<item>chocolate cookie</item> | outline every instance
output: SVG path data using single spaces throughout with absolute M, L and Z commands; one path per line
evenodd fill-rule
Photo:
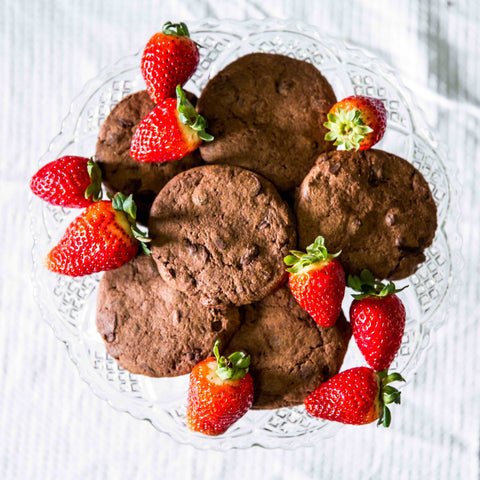
M 195 299 L 169 287 L 161 278 L 151 257 L 139 256 L 116 270 L 106 272 L 100 282 L 97 300 L 97 328 L 105 343 L 108 353 L 117 360 L 120 366 L 132 372 L 155 377 L 174 376 L 189 373 L 196 363 L 212 354 L 212 349 L 216 338 L 226 343 L 239 326 L 239 312 L 234 308 L 222 311 L 200 305 Z
M 208 121 L 208 131 L 215 137 L 214 141 L 201 145 L 200 152 L 206 163 L 217 163 L 235 165 L 252 170 L 263 175 L 274 183 L 280 191 L 287 191 L 299 185 L 314 163 L 320 153 L 334 149 L 333 143 L 325 141 L 324 137 L 327 131 L 322 124 L 327 121 L 327 113 L 336 100 L 333 90 L 329 83 L 315 67 L 309 63 L 278 54 L 254 53 L 240 58 L 229 65 L 208 82 L 198 101 L 197 109 Z
M 302 404 L 306 396 L 319 385 L 337 373 L 341 367 L 351 335 L 351 329 L 342 312 L 334 327 L 326 328 L 318 326 L 313 320 L 298 304 L 290 292 L 289 287 L 285 285 L 274 293 L 257 303 L 243 307 L 243 323 L 225 350 L 227 354 L 240 350 L 244 350 L 251 355 L 251 363 L 250 372 L 254 380 L 255 389 L 254 408 L 278 408 Z
M 384 151 L 371 149 L 357 152 L 336 151 L 321 155 L 316 164 L 305 178 L 297 192 L 296 209 L 300 248 L 305 248 L 319 235 L 324 236 L 326 245 L 330 252 L 342 251 L 339 258 L 348 274 L 358 274 L 366 267 L 379 279 L 402 279 L 412 274 L 420 263 L 425 260 L 424 249 L 431 245 L 437 225 L 436 206 L 428 184 L 420 172 L 404 159 Z
M 161 163 L 143 163 L 135 161 L 129 154 L 130 144 L 136 128 L 146 115 L 153 109 L 155 105 L 145 90 L 132 94 L 121 100 L 112 110 L 101 126 L 97 142 L 95 157 L 101 168 L 105 187 L 111 193 L 121 192 L 127 195 L 132 194 L 137 205 L 138 220 L 142 223 L 146 224 L 151 205 L 157 194 L 168 181 L 180 172 L 200 164 L 201 160 L 198 151 L 179 160 Z
M 149 232 L 153 257 L 163 278 L 170 286 L 191 295 L 197 295 L 203 304 L 211 306 L 241 305 L 260 300 L 274 290 L 285 278 L 285 267 L 283 259 L 296 244 L 295 222 L 289 208 L 269 181 L 250 171 L 241 168 L 222 165 L 210 165 L 195 168 L 177 175 L 163 188 L 153 203 L 149 221 Z

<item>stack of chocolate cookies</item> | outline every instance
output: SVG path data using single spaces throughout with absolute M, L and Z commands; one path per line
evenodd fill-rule
M 129 147 L 135 128 L 154 106 L 145 91 L 132 94 L 116 105 L 100 129 L 96 155 L 108 191 L 134 195 L 141 220 L 148 226 L 152 244 L 152 257 L 140 256 L 122 267 L 105 273 L 100 284 L 97 305 L 97 326 L 109 352 L 121 366 L 134 373 L 158 377 L 188 374 L 196 363 L 212 354 L 213 342 L 220 338 L 222 352 L 245 350 L 251 355 L 251 371 L 255 384 L 254 408 L 276 408 L 301 404 L 307 394 L 340 370 L 352 332 L 342 312 L 334 327 L 320 328 L 296 302 L 288 289 L 284 258 L 292 249 L 304 248 L 321 234 L 329 251 L 342 251 L 340 259 L 348 275 L 369 268 L 378 279 L 398 279 L 408 277 L 425 258 L 423 252 L 432 242 L 436 227 L 436 208 L 428 184 L 419 172 L 405 160 L 380 150 L 338 152 L 325 138 L 327 113 L 336 100 L 332 87 L 313 65 L 281 55 L 254 53 L 236 60 L 208 82 L 197 103 L 197 111 L 206 118 L 215 141 L 203 144 L 198 151 L 182 159 L 164 163 L 138 163 L 129 156 Z

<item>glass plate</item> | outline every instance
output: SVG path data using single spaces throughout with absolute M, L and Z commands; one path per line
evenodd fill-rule
M 415 274 L 402 283 L 411 287 L 400 294 L 406 306 L 407 322 L 402 346 L 392 369 L 399 371 L 408 379 L 418 365 L 431 340 L 431 334 L 446 318 L 448 308 L 453 306 L 456 296 L 451 292 L 457 261 L 452 259 L 453 245 L 458 241 L 453 223 L 457 216 L 452 203 L 454 196 L 447 172 L 445 152 L 423 122 L 424 117 L 393 71 L 369 53 L 350 47 L 342 42 L 324 38 L 317 28 L 300 23 L 271 20 L 238 22 L 230 21 L 206 20 L 189 24 L 193 40 L 202 46 L 199 68 L 185 88 L 198 95 L 210 77 L 237 58 L 251 52 L 268 52 L 288 55 L 314 64 L 330 80 L 338 99 L 354 93 L 378 97 L 383 100 L 388 111 L 388 129 L 378 147 L 407 159 L 421 171 L 429 183 L 438 207 L 439 225 L 433 245 L 426 252 L 426 261 Z M 251 411 L 220 437 L 208 437 L 190 432 L 184 425 L 185 405 L 188 376 L 154 379 L 126 372 L 106 353 L 103 342 L 95 327 L 96 290 L 101 274 L 75 279 L 54 274 L 43 268 L 42 259 L 63 234 L 70 221 L 78 215 L 79 211 L 54 207 L 32 196 L 30 203 L 32 233 L 34 238 L 33 257 L 35 294 L 44 319 L 50 324 L 58 338 L 66 343 L 70 355 L 80 374 L 96 394 L 116 409 L 127 412 L 139 419 L 149 420 L 155 428 L 180 442 L 203 448 L 223 450 L 257 445 L 269 448 L 292 448 L 311 445 L 336 433 L 341 425 L 309 417 L 302 406 L 263 411 Z M 91 156 L 94 152 L 99 127 L 115 104 L 128 94 L 145 88 L 140 71 L 141 52 L 121 59 L 90 81 L 74 101 L 58 135 L 53 139 L 47 152 L 39 161 L 40 166 L 65 154 Z M 364 365 L 363 359 L 352 340 L 343 368 Z M 347 292 L 344 308 L 347 312 L 351 296 Z

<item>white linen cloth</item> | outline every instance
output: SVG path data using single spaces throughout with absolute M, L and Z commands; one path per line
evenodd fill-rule
M 280 480 L 378 478 L 451 480 L 479 478 L 480 380 L 476 367 L 480 364 L 479 263 L 480 223 L 480 4 L 475 0 L 415 0 L 371 2 L 359 0 L 309 0 L 152 1 L 2 0 L 0 14 L 1 121 L 0 126 L 0 214 L 0 479 L 191 479 L 196 478 Z M 264 17 L 297 18 L 317 26 L 325 33 L 370 50 L 390 64 L 408 85 L 457 164 L 462 185 L 460 202 L 463 217 L 460 223 L 465 261 L 462 292 L 456 314 L 440 329 L 422 365 L 403 391 L 402 407 L 394 407 L 392 427 L 387 430 L 373 426 L 344 428 L 334 437 L 314 447 L 287 451 L 256 448 L 224 452 L 202 451 L 175 442 L 146 423 L 116 411 L 97 398 L 79 376 L 64 346 L 42 320 L 32 297 L 29 217 L 28 212 L 28 182 L 51 139 L 55 136 L 71 102 L 87 80 L 120 57 L 136 52 L 166 20 L 185 21 L 210 17 L 243 19 Z

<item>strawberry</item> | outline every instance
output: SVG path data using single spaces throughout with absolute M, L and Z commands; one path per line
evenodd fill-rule
M 387 112 L 382 101 L 376 98 L 357 95 L 348 97 L 336 103 L 330 110 L 327 117 L 329 121 L 323 124 L 330 130 L 324 138 L 328 141 L 335 141 L 334 145 L 344 145 L 346 150 L 354 149 L 359 150 L 369 149 L 379 141 L 383 136 L 385 132 L 387 119 Z
M 60 242 L 50 251 L 45 260 L 45 267 L 54 272 L 74 277 L 117 268 L 132 259 L 137 254 L 140 239 L 142 246 L 144 241 L 149 241 L 142 232 L 138 230 L 135 224 L 136 208 L 131 195 L 127 197 L 118 192 L 112 201 L 98 201 L 87 207 L 68 227 Z M 144 251 L 149 251 L 144 246 Z
M 150 38 L 144 50 L 141 62 L 141 71 L 147 87 L 148 92 L 153 101 L 157 104 L 164 99 L 174 96 L 177 84 L 183 86 L 190 78 L 197 68 L 199 61 L 199 53 L 196 43 L 190 39 L 189 31 L 185 23 L 175 24 L 168 22 L 163 26 L 162 32 L 158 32 Z
M 324 245 L 324 237 L 318 236 L 314 243 L 307 247 L 306 253 L 299 251 L 290 251 L 291 255 L 285 257 L 284 261 L 288 266 L 290 291 L 303 309 L 307 311 L 310 315 L 320 326 L 327 327 L 334 325 L 340 314 L 342 302 L 345 292 L 346 283 L 344 270 L 341 264 L 336 258 L 340 253 L 330 255 Z
M 53 205 L 72 208 L 84 208 L 101 198 L 101 172 L 99 167 L 92 159 L 76 156 L 64 156 L 53 161 L 45 165 L 37 171 L 30 181 L 30 188 L 34 194 Z
M 171 99 L 162 100 L 143 120 L 137 128 L 131 142 L 130 155 L 139 162 L 163 162 L 179 159 L 196 150 L 203 141 L 210 141 L 214 138 L 204 131 L 207 125 L 206 120 L 196 112 L 193 106 L 188 100 L 180 86 L 177 86 L 177 100 Z
M 395 403 L 400 404 L 401 393 L 395 388 L 388 384 L 394 381 L 405 381 L 401 375 L 397 373 L 390 374 L 386 371 L 378 373 L 367 367 L 356 367 L 339 373 L 323 383 L 307 396 L 304 402 L 307 413 L 313 416 L 327 420 L 356 425 L 368 424 L 378 419 L 378 425 L 389 426 L 391 422 L 391 413 L 386 404 Z
M 237 421 L 251 408 L 253 400 L 253 381 L 248 369 L 250 362 L 250 356 L 246 356 L 243 352 L 235 352 L 227 358 L 219 355 L 218 345 L 220 341 L 216 340 L 214 347 L 215 357 L 210 357 L 202 361 L 195 366 L 190 374 L 187 405 L 187 426 L 192 430 L 208 435 L 219 435 L 225 432 L 231 425 Z
M 348 286 L 362 293 L 352 295 L 355 299 L 352 303 L 350 309 L 350 320 L 355 341 L 370 367 L 377 371 L 382 371 L 389 368 L 401 345 L 405 327 L 406 313 L 404 305 L 395 293 L 404 289 L 397 290 L 391 281 L 386 286 L 381 282 L 376 281 L 369 270 L 362 270 L 360 277 L 348 276 Z

